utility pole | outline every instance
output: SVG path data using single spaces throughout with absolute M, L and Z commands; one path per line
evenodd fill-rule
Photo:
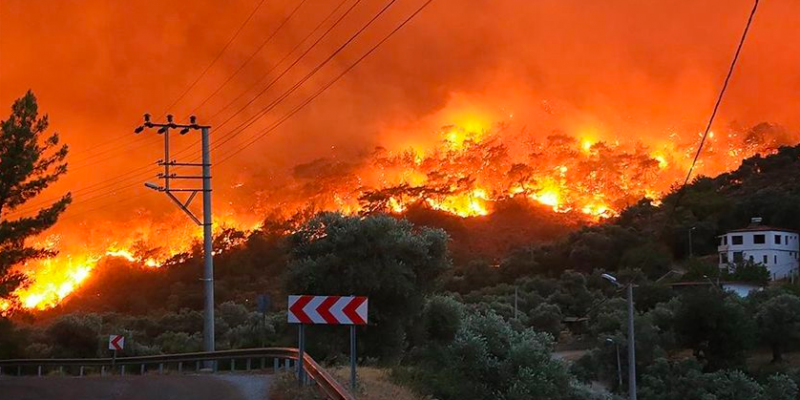
M 204 249 L 204 322 L 203 339 L 204 351 L 211 352 L 215 350 L 214 313 L 214 288 L 212 223 L 211 192 L 210 126 L 198 125 L 195 116 L 190 116 L 190 124 L 175 124 L 172 115 L 167 115 L 167 123 L 157 123 L 151 122 L 149 114 L 145 114 L 143 124 L 134 130 L 137 135 L 147 128 L 158 128 L 157 133 L 164 136 L 164 158 L 156 163 L 164 168 L 164 172 L 157 175 L 165 184 L 161 186 L 148 182 L 144 183 L 146 187 L 166 194 L 170 200 L 186 213 L 193 222 L 203 227 Z M 170 159 L 170 129 L 180 129 L 179 134 L 184 135 L 193 130 L 201 131 L 202 151 L 202 160 L 200 164 L 180 162 Z M 198 192 L 202 192 L 203 202 L 203 216 L 202 221 L 188 208 Z M 171 167 L 201 168 L 201 175 L 180 175 L 169 171 Z M 192 187 L 171 187 L 171 181 L 194 181 L 202 179 L 202 188 Z M 188 193 L 187 199 L 181 200 L 175 194 Z M 208 361 L 205 368 L 213 368 L 213 362 Z
M 695 227 L 691 227 L 688 232 L 689 246 L 689 258 L 692 258 L 693 256 L 693 245 L 692 232 L 697 228 Z
M 628 328 L 628 348 L 629 398 L 631 400 L 637 400 L 636 362 L 635 351 L 634 315 L 633 282 L 629 282 L 626 286 L 618 282 L 617 278 L 609 274 L 605 273 L 600 276 L 607 280 L 619 289 L 626 289 L 627 294 Z
M 614 345 L 615 346 L 616 354 L 617 372 L 618 378 L 618 384 L 620 388 L 622 388 L 623 382 L 621 368 L 621 361 L 619 348 L 619 344 L 615 340 L 611 338 L 606 338 L 606 342 Z

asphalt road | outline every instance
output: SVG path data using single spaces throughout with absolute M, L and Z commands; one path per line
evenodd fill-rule
M 157 375 L 114 377 L 62 377 L 58 376 L 36 377 L 0 377 L 0 399 L 5 400 L 181 400 L 266 400 L 268 391 L 270 377 L 266 375 L 246 374 L 218 374 L 214 375 Z

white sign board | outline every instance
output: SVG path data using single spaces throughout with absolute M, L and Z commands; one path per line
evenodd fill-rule
M 120 335 L 110 335 L 109 338 L 109 344 L 108 346 L 109 350 L 121 351 L 124 347 L 124 336 Z

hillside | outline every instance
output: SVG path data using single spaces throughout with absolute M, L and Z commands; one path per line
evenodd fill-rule
M 679 196 L 676 191 L 665 197 L 659 207 L 643 201 L 623 211 L 618 218 L 593 225 L 570 214 L 553 213 L 548 208 L 510 200 L 502 204 L 495 213 L 484 217 L 463 218 L 426 208 L 411 208 L 403 217 L 415 224 L 445 229 L 450 237 L 449 246 L 454 265 L 445 285 L 450 289 L 463 292 L 477 289 L 495 282 L 508 282 L 521 276 L 536 274 L 556 276 L 566 269 L 588 272 L 598 268 L 611 271 L 628 268 L 641 269 L 648 275 L 657 276 L 667 270 L 671 261 L 684 258 L 688 249 L 687 231 L 694 226 L 693 244 L 696 254 L 712 254 L 716 247 L 716 236 L 725 230 L 741 227 L 753 216 L 761 216 L 766 223 L 800 231 L 800 146 L 781 148 L 774 154 L 746 159 L 735 171 L 712 178 L 699 177 L 686 187 L 678 205 L 673 207 Z M 200 258 L 195 253 L 180 255 L 159 269 L 148 269 L 120 259 L 109 259 L 98 264 L 98 272 L 60 306 L 41 315 L 56 315 L 73 311 L 148 313 L 158 310 L 200 309 L 202 302 Z M 281 283 L 287 257 L 285 223 L 270 222 L 269 227 L 241 239 L 235 231 L 225 233 L 239 238 L 220 242 L 237 244 L 215 258 L 218 301 L 252 302 L 259 293 L 271 293 L 276 300 L 282 298 Z

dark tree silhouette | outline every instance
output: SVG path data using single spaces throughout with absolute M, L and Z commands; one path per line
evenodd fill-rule
M 40 117 L 36 98 L 30 90 L 25 95 L 14 102 L 9 118 L 0 122 L 0 298 L 8 297 L 11 292 L 24 283 L 24 275 L 13 271 L 12 267 L 29 260 L 50 256 L 54 253 L 50 250 L 36 247 L 26 243 L 27 239 L 53 226 L 71 201 L 71 193 L 66 194 L 51 204 L 38 208 L 32 206 L 27 209 L 20 208 L 60 178 L 68 170 L 65 161 L 68 150 L 67 145 L 59 145 L 59 134 L 44 135 L 48 125 L 48 119 L 46 115 Z

